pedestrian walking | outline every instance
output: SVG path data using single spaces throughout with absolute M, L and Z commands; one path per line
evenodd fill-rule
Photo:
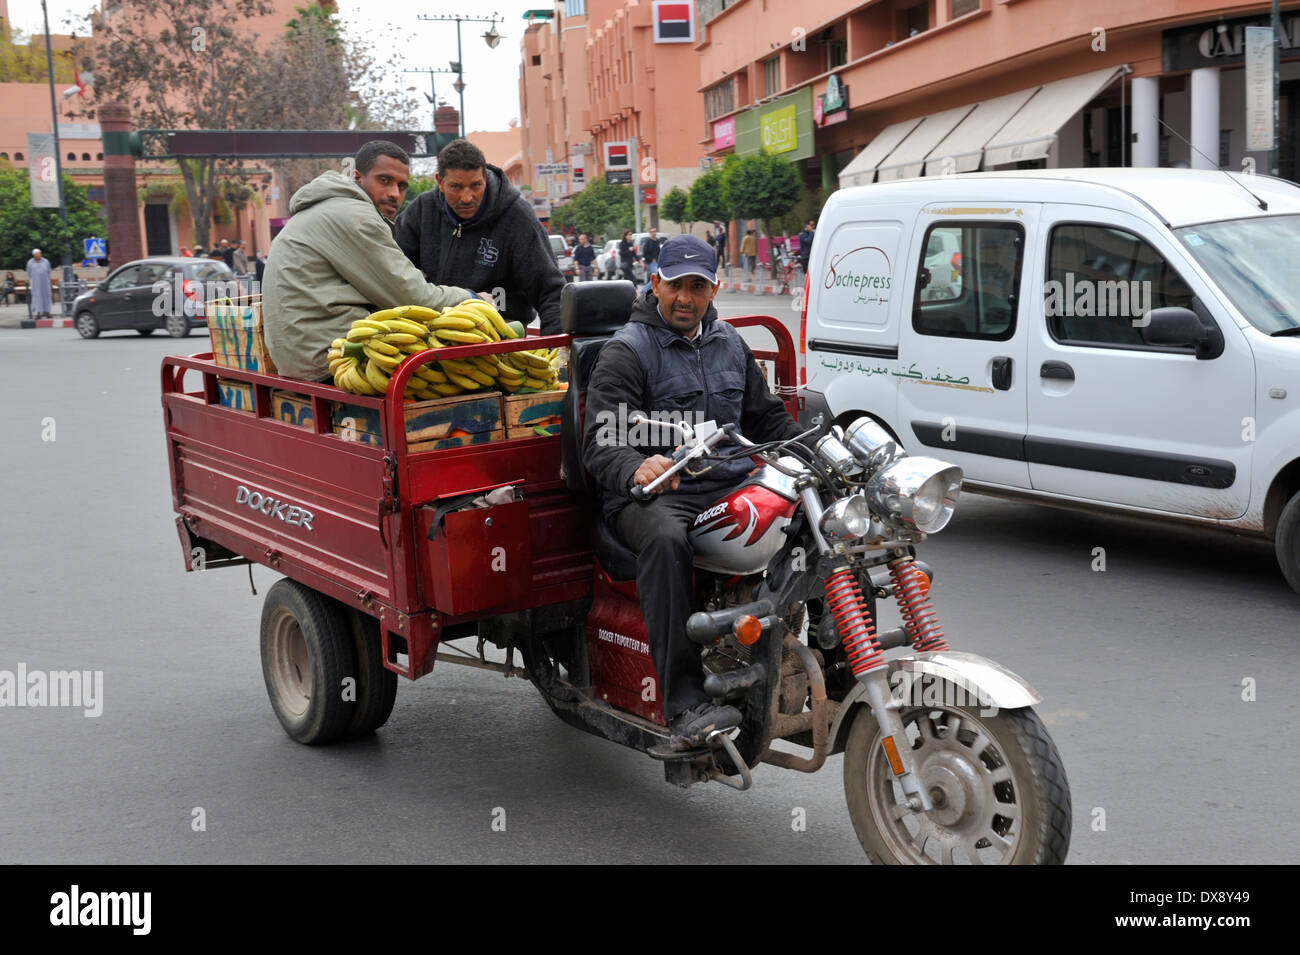
M 32 250 L 32 256 L 26 264 L 26 268 L 29 284 L 30 313 L 37 318 L 43 317 L 50 318 L 52 305 L 51 276 L 51 267 L 49 261 L 43 258 L 39 247 Z
M 808 274 L 809 260 L 815 235 L 815 219 L 808 219 L 803 230 L 798 234 L 799 244 L 799 258 L 804 274 Z
M 748 229 L 741 241 L 740 252 L 746 280 L 752 280 L 757 260 L 757 240 L 753 229 Z
M 573 249 L 574 260 L 579 270 L 579 281 L 591 281 L 594 276 L 594 264 L 596 253 L 594 248 L 590 244 L 588 235 L 583 233 L 578 236 L 578 243 Z
M 630 229 L 624 231 L 618 247 L 620 265 L 624 278 L 629 281 L 635 282 L 633 267 L 638 256 L 632 238 L 633 234 Z

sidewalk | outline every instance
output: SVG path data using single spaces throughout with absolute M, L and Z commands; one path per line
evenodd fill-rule
M 22 322 L 28 319 L 27 304 L 0 305 L 0 329 L 16 329 L 22 327 Z M 59 312 L 57 302 L 52 311 L 52 319 L 40 319 L 36 327 L 73 328 L 73 322 L 71 317 L 64 319 Z
M 782 280 L 770 278 L 767 269 L 759 268 L 754 275 L 747 279 L 742 269 L 730 266 L 725 268 L 719 278 L 719 292 L 746 293 L 759 295 L 772 294 L 793 295 L 796 290 L 802 290 L 804 277 L 802 271 L 797 270 L 791 280 L 788 288 L 783 288 Z

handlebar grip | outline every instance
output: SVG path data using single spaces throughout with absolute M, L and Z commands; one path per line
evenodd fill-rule
M 645 486 L 641 485 L 634 485 L 631 489 L 630 496 L 633 501 L 641 503 L 650 499 L 650 496 L 647 492 Z

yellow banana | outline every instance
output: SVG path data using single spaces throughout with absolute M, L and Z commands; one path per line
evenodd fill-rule
M 447 311 L 429 323 L 435 329 L 471 330 L 475 327 L 475 320 L 468 316 L 457 315 Z
M 365 362 L 364 370 L 365 378 L 370 385 L 378 394 L 382 394 L 386 393 L 388 384 L 388 375 L 383 372 L 373 361 Z
M 424 334 L 416 335 L 404 332 L 390 332 L 384 336 L 384 341 L 388 344 L 394 346 L 400 346 L 412 344 L 423 343 L 427 337 L 427 330 Z
M 450 384 L 454 384 L 465 390 L 477 390 L 480 386 L 473 378 L 451 371 L 447 372 Z M 432 386 L 439 391 L 442 386 L 436 385 Z
M 447 379 L 446 374 L 442 371 L 429 365 L 425 365 L 416 369 L 415 375 L 430 383 L 446 383 Z
M 343 371 L 343 389 L 361 395 L 368 395 L 376 393 L 359 369 L 356 363 Z
M 445 341 L 466 344 L 479 344 L 490 340 L 487 335 L 477 329 L 470 331 L 461 331 L 443 328 L 439 328 L 435 330 L 435 335 Z
M 422 322 L 430 321 L 440 316 L 439 310 L 417 305 L 406 305 L 390 310 L 395 313 L 393 317 Z
M 495 360 L 484 356 L 478 356 L 470 359 L 471 363 L 484 373 L 491 377 L 495 378 L 498 373 L 498 368 Z
M 391 344 L 379 337 L 372 337 L 364 341 L 364 346 L 367 350 L 371 350 L 383 355 L 396 356 L 401 354 L 400 350 L 393 344 Z
M 474 366 L 468 361 L 462 360 L 442 359 L 439 363 L 445 371 L 454 371 L 460 374 L 468 376 L 471 370 Z
M 389 374 L 401 364 L 404 356 L 391 356 L 371 351 L 367 342 L 366 354 L 370 363 L 377 365 L 384 373 Z
M 381 331 L 370 325 L 362 325 L 354 323 L 349 329 L 346 336 L 347 341 L 363 341 L 372 337 L 377 334 L 381 334 Z
M 463 393 L 464 389 L 458 385 L 449 382 L 447 383 L 433 383 L 429 387 L 438 394 L 444 396 L 451 396 Z
M 410 334 L 422 338 L 427 335 L 427 328 L 421 323 L 402 318 L 392 318 L 386 320 L 384 324 L 390 332 Z
M 545 380 L 529 377 L 524 379 L 524 387 L 535 388 L 539 390 L 546 390 L 548 386 Z

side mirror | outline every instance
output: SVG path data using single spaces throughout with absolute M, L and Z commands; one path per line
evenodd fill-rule
M 1217 358 L 1223 352 L 1224 344 L 1222 333 L 1212 319 L 1204 320 L 1192 309 L 1181 307 L 1166 307 L 1150 310 L 1145 316 L 1146 324 L 1140 327 L 1145 344 L 1178 347 L 1192 347 L 1198 360 Z

